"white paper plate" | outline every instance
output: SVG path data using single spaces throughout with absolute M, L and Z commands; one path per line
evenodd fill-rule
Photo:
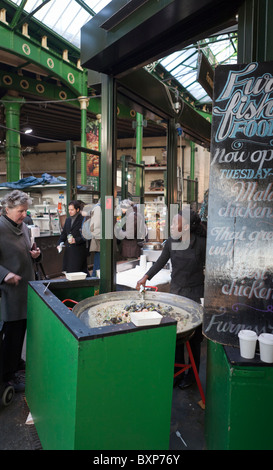
M 130 315 L 131 321 L 137 326 L 153 325 L 160 324 L 162 317 L 163 316 L 156 311 L 142 311 L 140 312 L 131 312 Z
M 87 274 L 83 272 L 74 272 L 70 273 L 66 273 L 66 278 L 69 280 L 82 280 L 86 278 Z

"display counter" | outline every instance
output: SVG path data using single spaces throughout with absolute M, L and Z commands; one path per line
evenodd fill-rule
M 176 321 L 168 317 L 162 319 L 159 325 L 137 327 L 132 323 L 128 323 L 92 328 L 85 325 L 62 301 L 68 298 L 78 302 L 97 293 L 99 288 L 99 280 L 88 278 L 83 281 L 69 281 L 62 279 L 55 281 L 35 281 L 29 283 L 28 296 L 28 314 L 26 360 L 26 398 L 43 450 L 169 450 L 169 443 L 176 333 Z

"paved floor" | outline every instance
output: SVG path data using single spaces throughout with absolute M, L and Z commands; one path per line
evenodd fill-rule
M 189 450 L 205 450 L 204 427 L 205 412 L 198 403 L 201 399 L 197 385 L 191 387 L 181 391 L 177 386 L 173 390 L 173 398 L 172 413 L 170 435 L 170 445 L 169 449 L 178 451 Z M 34 425 L 25 424 L 29 414 L 29 411 L 23 394 L 15 394 L 14 400 L 9 406 L 0 408 L 0 450 L 40 450 L 41 446 Z M 206 361 L 206 340 L 204 339 L 202 346 L 202 350 L 200 372 L 200 379 L 205 393 Z M 159 394 L 160 392 L 160 383 L 159 385 Z

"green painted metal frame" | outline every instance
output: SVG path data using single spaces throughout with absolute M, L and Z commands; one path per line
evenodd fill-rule
M 144 204 L 144 184 L 145 166 L 144 162 L 142 163 L 136 163 L 128 161 L 126 155 L 122 155 L 120 159 L 122 166 L 122 173 L 121 198 L 124 199 L 128 199 L 128 174 L 131 169 L 135 169 L 137 174 L 138 172 L 138 177 L 136 177 L 136 194 L 132 196 L 139 196 L 140 200 L 140 204 Z
M 76 192 L 77 184 L 77 162 L 76 160 L 77 156 L 75 151 L 74 150 L 74 143 L 71 141 L 67 141 L 66 144 L 66 176 L 67 180 L 66 189 L 66 195 L 67 205 L 70 200 L 74 200 L 77 199 L 77 190 Z M 68 206 L 67 208 L 67 215 L 68 213 Z
M 114 291 L 116 282 L 116 273 L 114 259 L 114 245 L 113 234 L 106 237 L 106 213 L 106 201 L 110 197 L 112 201 L 112 215 L 113 213 L 113 203 L 114 185 L 116 170 L 116 158 L 115 160 L 116 151 L 116 83 L 113 77 L 102 75 L 101 96 L 102 113 L 101 130 L 101 174 L 103 174 L 101 181 L 101 191 L 102 229 L 102 234 L 100 244 L 100 260 L 101 282 L 101 293 Z
M 83 191 L 94 194 L 98 194 L 98 191 L 94 191 L 93 189 L 86 185 L 86 154 L 98 155 L 101 161 L 101 152 L 93 150 L 92 149 L 76 145 L 71 141 L 66 141 L 66 168 L 67 180 L 66 191 L 67 201 L 78 199 L 77 170 L 77 155 L 79 151 L 81 154 L 81 184 L 84 185 Z M 101 170 L 100 173 L 100 180 L 99 187 L 101 187 Z
M 176 204 L 177 200 L 177 132 L 175 123 L 175 119 L 169 119 L 168 123 L 167 144 L 167 188 L 164 189 L 165 195 L 165 200 L 169 208 L 171 204 Z
M 53 75 L 63 81 L 68 88 L 77 96 L 87 96 L 87 72 L 84 70 L 79 68 L 71 62 L 63 60 L 62 56 L 52 50 L 48 50 L 40 45 L 37 41 L 18 32 L 11 29 L 10 26 L 0 22 L 1 46 L 2 49 L 19 56 L 27 61 L 31 60 L 31 62 L 46 70 L 51 75 Z
M 20 128 L 20 108 L 24 103 L 24 99 L 20 98 L 16 96 L 12 96 L 6 95 L 5 98 L 6 102 L 5 103 L 6 125 L 7 126 L 6 135 L 6 143 L 7 181 L 9 182 L 18 181 L 21 176 L 21 156 L 20 135 L 18 131 Z

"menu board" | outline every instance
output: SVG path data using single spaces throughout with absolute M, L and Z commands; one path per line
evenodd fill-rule
M 259 334 L 263 332 L 273 333 L 273 62 L 255 63 L 227 66 L 219 66 L 215 71 L 210 178 L 208 208 L 207 247 L 205 285 L 205 301 L 203 331 L 204 335 L 212 340 L 225 345 L 238 346 L 238 332 L 242 329 L 252 329 Z

